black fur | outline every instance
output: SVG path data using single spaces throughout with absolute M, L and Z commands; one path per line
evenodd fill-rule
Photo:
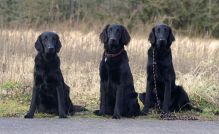
M 100 39 L 103 44 L 104 42 L 104 47 L 105 51 L 103 55 L 100 65 L 100 110 L 93 112 L 98 115 L 113 115 L 113 118 L 118 119 L 122 116 L 130 117 L 131 116 L 137 116 L 140 114 L 140 110 L 137 97 L 137 93 L 135 91 L 133 81 L 133 77 L 129 66 L 129 62 L 127 54 L 124 49 L 124 45 L 128 45 L 130 38 L 129 34 L 123 25 L 118 25 L 114 24 L 110 25 L 107 25 L 104 29 L 100 35 Z M 106 57 L 105 53 L 111 54 L 115 54 L 121 52 L 118 56 L 114 57 Z
M 143 93 L 139 95 L 140 100 L 144 103 L 144 107 L 142 112 L 147 115 L 150 107 L 154 107 L 157 101 L 156 98 L 154 90 L 153 66 L 153 48 L 155 52 L 156 70 L 155 75 L 156 73 L 156 78 L 158 97 L 160 101 L 160 104 L 162 112 L 167 113 L 171 111 L 188 110 L 194 109 L 198 111 L 201 111 L 197 108 L 194 108 L 190 103 L 189 98 L 187 94 L 181 86 L 177 86 L 175 83 L 176 78 L 172 61 L 172 55 L 170 46 L 175 39 L 172 32 L 171 28 L 166 25 L 162 24 L 154 27 L 151 32 L 149 36 L 149 40 L 151 44 L 151 46 L 148 51 L 147 75 L 147 82 L 146 93 Z
M 38 52 L 35 58 L 34 75 L 34 81 L 32 97 L 30 108 L 28 112 L 25 116 L 25 118 L 33 118 L 35 111 L 44 113 L 57 114 L 58 114 L 60 118 L 66 118 L 66 116 L 70 114 L 70 115 L 74 114 L 74 108 L 72 103 L 69 97 L 69 87 L 65 84 L 60 68 L 60 60 L 57 54 L 60 50 L 61 48 L 61 44 L 59 38 L 57 34 L 52 32 L 43 32 L 38 38 L 35 44 L 35 47 Z

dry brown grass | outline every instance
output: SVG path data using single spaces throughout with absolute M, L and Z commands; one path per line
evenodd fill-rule
M 99 91 L 99 75 L 98 68 L 100 59 L 103 52 L 103 45 L 100 44 L 98 34 L 94 32 L 84 33 L 77 31 L 65 30 L 67 31 L 58 31 L 63 46 L 60 53 L 61 63 L 61 68 L 66 82 L 71 88 L 71 97 L 74 103 L 79 104 L 94 108 L 98 107 Z M 177 83 L 184 86 L 185 90 L 189 93 L 190 96 L 195 96 L 199 99 L 204 99 L 219 106 L 219 54 L 210 55 L 209 51 L 212 51 L 212 48 L 209 50 L 209 45 L 212 40 L 199 38 L 192 38 L 176 36 L 176 42 L 172 45 L 174 66 L 177 76 Z M 10 81 L 17 81 L 25 85 L 32 86 L 33 64 L 34 65 L 33 59 L 36 53 L 34 49 L 34 43 L 41 31 L 29 30 L 0 30 L 0 84 Z M 126 49 L 128 52 L 131 67 L 134 78 L 135 87 L 138 92 L 142 92 L 145 90 L 146 82 L 146 72 L 147 50 L 150 45 L 148 42 L 146 37 L 139 37 L 139 35 L 133 35 L 131 42 Z

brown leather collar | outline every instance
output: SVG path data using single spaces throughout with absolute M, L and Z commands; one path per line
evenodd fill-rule
M 105 51 L 104 54 L 105 57 L 108 58 L 113 58 L 118 56 L 125 50 L 123 49 L 117 53 L 114 54 L 110 54 Z

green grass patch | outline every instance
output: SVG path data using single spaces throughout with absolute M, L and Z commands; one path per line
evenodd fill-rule
M 217 106 L 217 105 L 213 103 L 208 101 L 207 99 L 198 97 L 196 96 L 192 96 L 191 100 L 192 102 L 193 103 L 199 107 L 199 108 L 203 110 L 203 113 L 215 113 L 219 111 L 219 106 Z
M 10 81 L 0 84 L 0 89 L 3 90 L 8 90 L 20 88 L 22 87 L 22 84 L 20 82 L 16 81 Z
M 16 100 L 3 100 L 5 101 L 0 101 L 0 117 L 19 117 L 23 116 L 23 114 L 27 111 L 28 107 L 28 106 L 23 104 Z
M 20 100 L 26 100 L 26 99 L 23 95 L 24 99 L 15 99 L 0 101 L 0 117 L 18 117 L 23 118 L 23 117 L 28 110 L 29 106 L 29 102 L 24 102 Z M 204 112 L 200 113 L 194 111 L 180 112 L 175 115 L 180 116 L 191 116 L 196 117 L 200 120 L 219 120 L 219 116 L 215 115 L 215 112 L 219 109 L 214 106 L 207 103 L 203 105 L 202 105 L 203 111 Z M 79 113 L 75 113 L 75 115 L 68 118 L 93 118 L 110 119 L 113 117 L 109 116 L 105 116 L 103 117 L 94 115 L 92 111 L 94 109 L 89 109 L 89 111 Z M 145 119 L 154 120 L 159 119 L 159 117 L 160 115 L 153 109 L 148 116 L 141 116 L 133 118 L 131 119 Z M 48 114 L 36 113 L 35 116 L 35 118 L 58 118 L 58 116 L 56 115 Z
M 19 117 L 23 118 L 23 117 L 28 110 L 30 101 L 30 94 L 23 94 L 21 95 L 17 95 L 13 98 L 7 98 L 3 100 L 0 100 L 0 117 Z M 180 112 L 175 115 L 180 116 L 191 116 L 196 117 L 200 120 L 219 120 L 219 116 L 214 114 L 219 111 L 219 108 L 213 104 L 210 103 L 202 99 L 198 101 L 199 106 L 203 111 L 204 112 L 200 113 L 194 111 Z M 75 115 L 69 118 L 94 118 L 111 119 L 111 116 L 105 116 L 103 117 L 94 115 L 92 111 L 95 109 L 93 108 L 89 108 L 89 111 L 79 113 L 75 113 Z M 148 115 L 146 116 L 140 116 L 132 119 L 145 119 L 154 120 L 159 119 L 159 115 L 156 110 L 157 109 L 152 109 Z M 58 118 L 58 116 L 49 114 L 36 113 L 35 116 L 35 118 Z M 196 104 L 197 103 L 196 101 L 198 100 L 195 100 Z
M 23 117 L 29 109 L 29 105 L 31 100 L 31 96 L 30 92 L 23 92 L 24 88 L 26 88 L 22 83 L 9 81 L 0 85 L 0 117 L 19 117 L 23 118 Z M 202 112 L 201 113 L 193 111 L 181 112 L 175 114 L 178 116 L 191 116 L 196 117 L 201 120 L 219 120 L 219 108 L 216 104 L 210 103 L 207 99 L 201 98 L 197 96 L 191 96 L 191 102 L 202 110 Z M 69 118 L 97 118 L 110 119 L 113 117 L 109 116 L 105 116 L 103 117 L 94 115 L 92 111 L 98 108 L 96 101 L 98 101 L 98 99 L 93 100 L 91 97 L 91 99 L 87 98 L 86 102 L 89 102 L 87 106 L 88 111 L 77 113 L 75 113 L 75 115 Z M 159 119 L 160 114 L 158 114 L 156 109 L 151 109 L 150 113 L 146 116 L 140 116 L 135 118 L 138 119 L 151 119 L 149 120 Z M 58 116 L 49 114 L 36 113 L 34 118 L 58 118 Z M 3 90 L 7 91 L 11 90 L 13 92 L 2 92 Z M 143 106 L 140 102 L 141 108 L 143 108 Z

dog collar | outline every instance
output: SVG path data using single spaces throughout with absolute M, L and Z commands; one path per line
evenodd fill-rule
M 113 54 L 110 54 L 105 51 L 104 53 L 105 61 L 106 63 L 108 57 L 109 58 L 114 58 L 120 55 L 124 50 L 123 48 L 122 50 L 117 53 Z

